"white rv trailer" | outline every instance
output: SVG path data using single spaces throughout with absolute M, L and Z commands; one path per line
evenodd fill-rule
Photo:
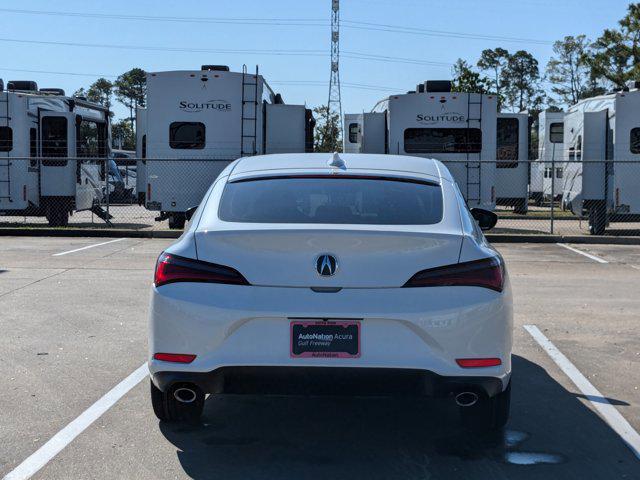
M 515 213 L 526 214 L 528 209 L 529 159 L 529 117 L 528 113 L 498 113 L 497 124 L 496 167 L 496 204 L 514 207 Z
M 415 91 L 388 97 L 379 102 L 369 114 L 362 114 L 360 151 L 366 153 L 379 153 L 402 154 L 437 159 L 445 163 L 453 175 L 470 207 L 479 207 L 492 210 L 495 206 L 497 101 L 495 96 L 475 93 L 461 93 L 451 92 L 451 81 L 427 81 L 418 85 Z
M 139 162 L 139 197 L 149 210 L 159 211 L 158 221 L 168 219 L 170 228 L 183 228 L 185 220 L 185 210 L 199 204 L 204 194 L 218 175 L 231 161 L 244 156 L 272 153 L 303 152 L 312 151 L 314 121 L 310 111 L 303 105 L 285 105 L 280 94 L 275 94 L 261 75 L 248 73 L 245 66 L 242 72 L 230 72 L 228 67 L 205 65 L 199 71 L 174 71 L 147 73 L 147 108 L 139 110 L 137 139 Z
M 386 122 L 386 112 L 364 112 L 360 114 L 345 114 L 344 121 L 346 132 L 343 146 L 345 153 L 377 153 L 382 154 L 387 153 Z M 365 138 L 363 134 L 366 129 L 370 134 Z M 382 132 L 382 135 L 375 135 L 375 132 Z
M 594 234 L 603 234 L 610 221 L 637 221 L 640 216 L 640 93 L 637 82 L 631 82 L 631 89 L 582 100 L 568 110 L 565 117 L 564 146 L 563 202 L 576 214 L 588 213 L 590 232 Z
M 65 226 L 72 211 L 92 210 L 104 219 L 106 215 L 99 205 L 103 195 L 103 178 L 105 174 L 105 162 L 109 153 L 110 139 L 109 113 L 106 108 L 79 98 L 65 96 L 61 89 L 39 89 L 34 81 L 8 81 L 6 91 L 0 79 L 0 167 L 0 216 L 45 216 L 51 226 Z
M 545 199 L 554 199 L 562 195 L 563 181 L 563 166 L 562 161 L 564 149 L 564 112 L 542 111 L 538 119 L 538 159 L 531 163 L 530 184 L 530 196 L 537 204 L 541 204 Z
M 344 114 L 344 120 L 345 132 L 343 140 L 343 149 L 344 153 L 360 153 L 361 149 L 362 131 L 362 118 L 363 114 Z

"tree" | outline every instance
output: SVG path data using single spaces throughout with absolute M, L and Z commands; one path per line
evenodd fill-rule
M 640 4 L 636 3 L 628 6 L 627 14 L 619 21 L 620 29 L 607 29 L 592 45 L 592 54 L 586 59 L 592 70 L 593 79 L 601 80 L 605 79 L 621 89 L 627 81 L 638 78 L 640 73 Z
M 507 63 L 502 71 L 501 80 L 506 101 L 511 108 L 517 111 L 523 111 L 528 108 L 533 109 L 540 108 L 544 100 L 544 94 L 540 86 L 540 76 L 538 62 L 531 53 L 521 50 L 509 56 Z
M 556 41 L 553 46 L 554 56 L 549 61 L 546 68 L 548 78 L 552 85 L 551 90 L 565 105 L 570 106 L 582 99 L 590 88 L 590 68 L 587 61 L 589 42 L 584 34 L 576 36 L 565 36 L 563 40 Z
M 452 90 L 458 92 L 483 93 L 489 93 L 490 79 L 481 75 L 481 74 L 472 70 L 470 65 L 464 59 L 458 59 L 453 68 L 453 79 Z
M 112 105 L 112 99 L 114 84 L 110 81 L 104 78 L 100 78 L 91 85 L 86 93 L 87 99 L 103 106 L 110 110 Z
M 115 92 L 117 100 L 127 107 L 130 112 L 130 121 L 133 130 L 134 122 L 134 116 L 133 112 L 135 108 L 144 106 L 146 99 L 146 74 L 141 68 L 134 68 L 119 76 L 114 83 L 115 87 Z
M 503 71 L 507 65 L 510 55 L 508 51 L 499 47 L 494 49 L 486 49 L 482 51 L 480 58 L 477 63 L 477 67 L 483 72 L 490 72 L 492 76 L 491 82 L 492 84 L 492 88 L 498 98 L 498 108 L 500 109 L 504 103 L 503 84 Z
M 136 148 L 135 135 L 131 125 L 128 119 L 121 119 L 111 125 L 112 132 L 113 146 L 115 148 L 127 150 L 135 150 Z
M 334 113 L 330 115 L 329 108 L 325 105 L 313 109 L 316 116 L 316 124 L 314 134 L 314 151 L 319 152 L 338 152 L 342 151 L 342 141 L 340 128 L 341 126 L 339 115 Z
M 85 97 L 86 99 L 87 94 L 86 89 L 85 91 L 84 87 L 80 87 L 80 88 L 76 90 L 73 94 L 73 97 Z

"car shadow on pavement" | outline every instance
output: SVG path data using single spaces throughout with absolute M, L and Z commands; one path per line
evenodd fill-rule
M 514 356 L 512 416 L 505 432 L 499 435 L 478 434 L 463 429 L 459 423 L 457 408 L 451 399 L 252 396 L 220 395 L 207 398 L 201 425 L 160 424 L 161 431 L 177 449 L 177 455 L 186 475 L 192 478 L 249 479 L 326 479 L 330 478 L 375 479 L 551 479 L 595 479 L 640 478 L 640 462 L 609 427 L 584 403 L 549 376 L 544 369 L 522 357 Z

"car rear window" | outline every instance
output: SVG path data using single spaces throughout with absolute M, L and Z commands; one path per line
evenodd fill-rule
M 305 176 L 252 179 L 227 183 L 224 189 L 219 208 L 219 218 L 227 222 L 313 224 L 362 224 L 385 225 L 424 225 L 440 223 L 443 213 L 443 200 L 440 185 L 402 179 L 322 176 Z

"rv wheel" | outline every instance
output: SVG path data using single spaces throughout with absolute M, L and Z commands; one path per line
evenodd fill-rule
M 186 218 L 184 213 L 173 213 L 169 218 L 168 220 L 170 229 L 183 229 L 185 224 Z
M 514 213 L 523 215 L 527 214 L 528 210 L 528 204 L 527 199 L 523 199 L 518 201 L 516 205 L 514 207 Z
M 589 227 L 591 235 L 602 235 L 605 233 L 607 220 L 606 217 L 606 207 L 603 205 L 597 205 L 590 208 L 589 213 Z
M 46 213 L 46 217 L 48 222 L 50 226 L 55 227 L 66 227 L 68 224 L 69 216 L 69 212 L 65 208 L 58 206 L 48 206 Z

